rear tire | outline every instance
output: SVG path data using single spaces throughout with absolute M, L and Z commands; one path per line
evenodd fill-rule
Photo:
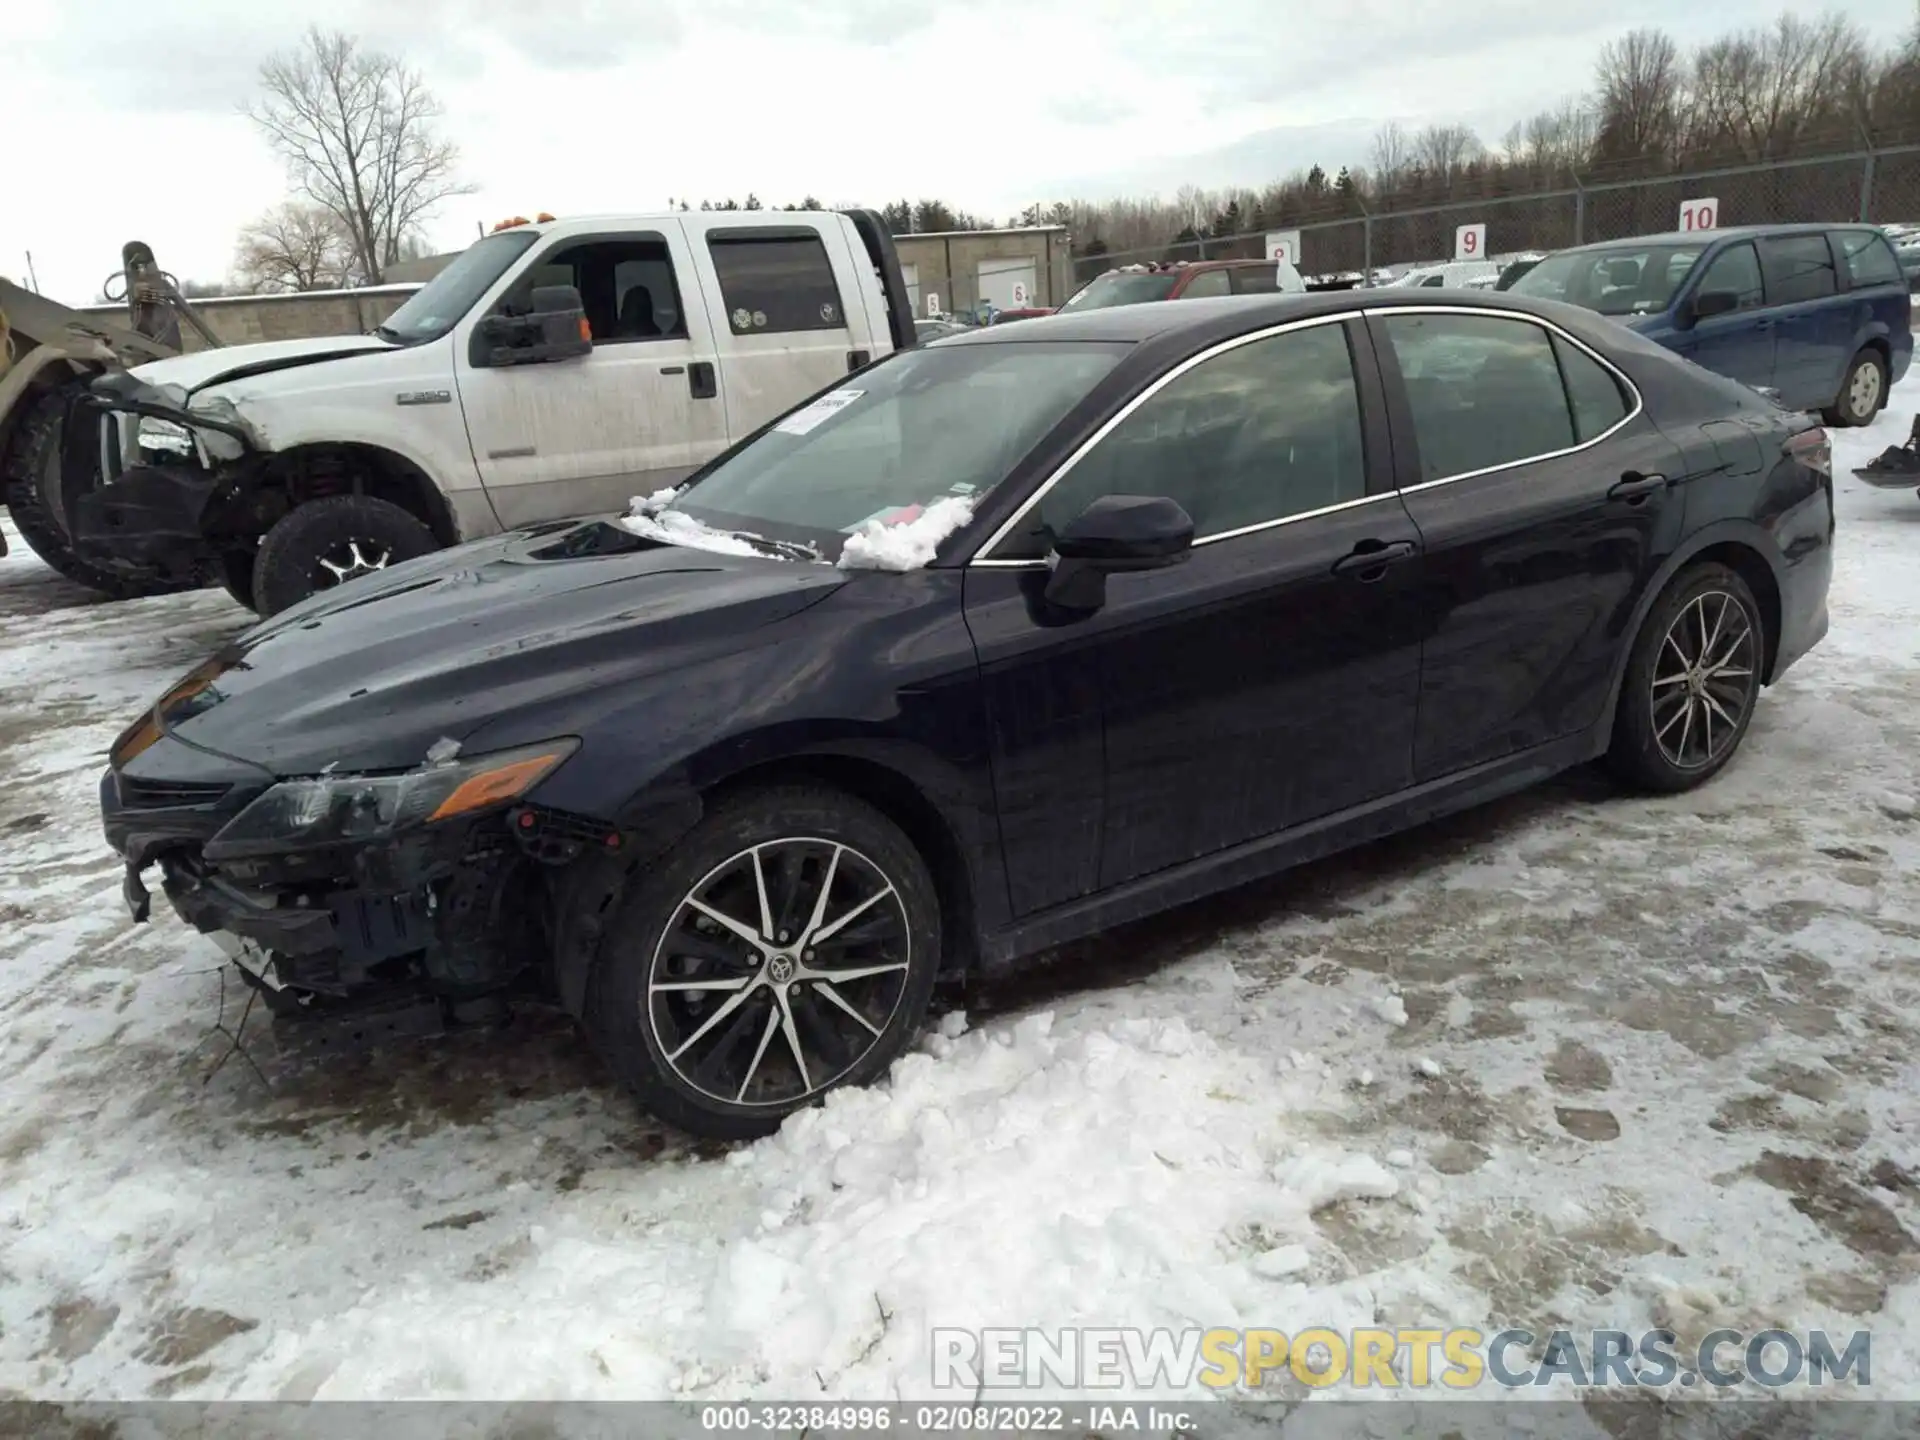
M 255 609 L 254 588 L 254 569 L 257 559 L 257 550 L 223 552 L 219 561 L 218 572 L 223 586 L 234 600 L 249 610 Z
M 424 523 L 396 504 L 369 496 L 348 494 L 307 501 L 282 518 L 268 531 L 257 552 L 252 575 L 253 608 L 263 617 L 273 615 L 320 591 L 439 549 L 438 541 Z
M 1836 398 L 1821 414 L 1828 424 L 1846 427 L 1862 427 L 1872 423 L 1886 403 L 1888 388 L 1888 367 L 1877 350 L 1866 348 L 1857 353 L 1849 363 Z
M 785 1118 L 835 1088 L 868 1084 L 881 1076 L 919 1030 L 940 966 L 941 924 L 936 889 L 922 856 L 898 826 L 871 806 L 832 789 L 784 787 L 739 794 L 717 806 L 658 863 L 629 877 L 624 895 L 612 905 L 588 990 L 585 1019 L 598 1051 L 646 1109 L 675 1126 L 707 1138 L 744 1139 L 772 1133 Z M 823 910 L 815 911 L 823 879 L 832 887 Z M 712 919 L 715 909 L 745 932 Z
M 60 463 L 60 440 L 63 418 L 74 387 L 46 391 L 31 402 L 16 427 L 0 473 L 5 501 L 20 537 L 48 566 L 66 578 L 117 600 L 199 589 L 197 582 L 154 578 L 132 578 L 81 560 L 75 555 L 64 528 L 55 515 L 44 482 L 53 467 Z
M 1656 793 L 1673 793 L 1697 787 L 1723 768 L 1742 743 L 1757 703 L 1768 638 L 1761 610 L 1745 581 L 1727 566 L 1707 562 L 1676 575 L 1648 614 L 1634 643 L 1618 699 L 1613 740 L 1606 757 L 1608 767 L 1629 786 Z

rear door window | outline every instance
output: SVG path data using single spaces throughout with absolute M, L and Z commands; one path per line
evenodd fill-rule
M 715 236 L 708 241 L 732 332 L 736 335 L 844 329 L 848 323 L 827 250 L 818 234 L 755 236 Z
M 1574 419 L 1553 344 L 1546 329 L 1527 321 L 1471 315 L 1429 314 L 1388 314 L 1383 324 L 1404 381 L 1424 482 L 1433 482 L 1570 450 L 1576 442 Z
M 1833 232 L 1832 239 L 1842 259 L 1850 289 L 1883 284 L 1904 284 L 1903 273 L 1890 245 L 1883 235 L 1868 230 L 1846 230 Z
M 1833 296 L 1838 290 L 1834 260 L 1825 233 L 1763 238 L 1759 243 L 1760 258 L 1765 269 L 1769 295 L 1773 304 L 1789 304 Z
M 1229 272 L 1231 292 L 1237 294 L 1272 294 L 1278 291 L 1277 267 L 1268 265 L 1236 267 Z
M 1575 434 L 1578 441 L 1584 443 L 1604 433 L 1625 418 L 1631 407 L 1615 376 L 1587 352 L 1556 334 L 1551 337 L 1554 352 L 1559 361 L 1574 419 Z

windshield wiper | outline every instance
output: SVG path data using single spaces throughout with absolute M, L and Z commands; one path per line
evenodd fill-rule
M 792 560 L 818 562 L 823 558 L 817 548 L 809 544 L 772 539 L 748 532 L 733 531 L 728 533 L 733 537 L 758 547 L 762 547 L 776 555 Z

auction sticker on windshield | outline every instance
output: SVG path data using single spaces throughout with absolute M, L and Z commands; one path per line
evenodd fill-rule
M 865 392 L 858 389 L 839 389 L 820 397 L 805 407 L 782 420 L 773 428 L 780 433 L 805 435 L 835 414 L 861 398 Z

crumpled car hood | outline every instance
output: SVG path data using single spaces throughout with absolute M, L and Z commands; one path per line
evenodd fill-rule
M 238 345 L 157 360 L 134 368 L 131 373 L 142 381 L 159 386 L 177 386 L 189 392 L 206 386 L 231 373 L 261 367 L 275 368 L 291 364 L 315 363 L 345 355 L 374 350 L 389 351 L 396 347 L 379 337 L 363 335 L 338 335 Z
M 712 654 L 764 642 L 763 629 L 814 604 L 846 582 L 838 570 L 819 565 L 712 554 L 645 541 L 602 520 L 514 533 L 443 551 L 312 597 L 241 636 L 215 660 L 221 670 L 212 684 L 162 711 L 161 724 L 172 737 L 205 751 L 262 766 L 280 775 L 411 768 L 442 736 L 461 741 L 491 721 L 560 698 L 684 666 Z

